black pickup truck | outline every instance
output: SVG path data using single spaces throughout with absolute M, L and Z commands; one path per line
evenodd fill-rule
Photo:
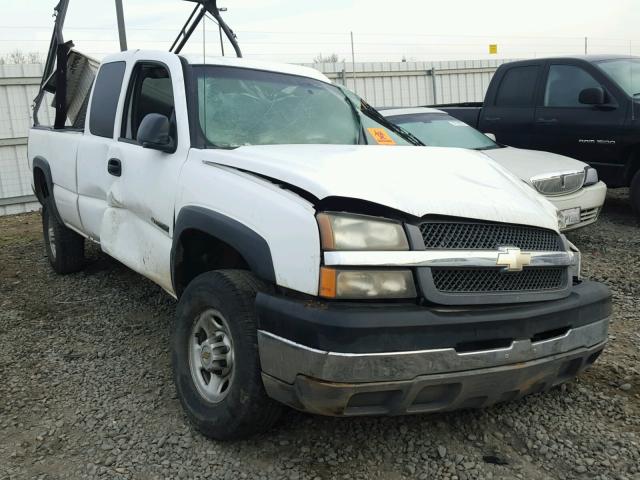
M 489 86 L 484 103 L 448 104 L 437 107 L 486 133 L 493 133 L 499 142 L 512 146 L 546 151 L 566 155 L 583 161 L 598 169 L 600 178 L 610 187 L 631 187 L 631 202 L 636 213 L 640 214 L 640 57 L 609 56 L 583 56 L 541 59 L 512 62 L 499 67 Z

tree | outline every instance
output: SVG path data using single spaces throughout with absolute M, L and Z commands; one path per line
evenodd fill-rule
M 323 55 L 324 54 L 320 53 L 313 59 L 313 63 L 337 63 L 344 62 L 344 60 L 340 60 L 338 54 L 334 53 L 331 54 L 327 56 L 323 56 Z
M 42 63 L 42 58 L 40 52 L 31 52 L 25 53 L 20 50 L 14 50 L 14 51 L 0 56 L 0 64 L 33 64 Z

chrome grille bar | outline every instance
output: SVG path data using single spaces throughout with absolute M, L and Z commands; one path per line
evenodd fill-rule
M 328 266 L 394 267 L 447 267 L 451 268 L 470 267 L 480 267 L 495 268 L 498 264 L 498 257 L 503 253 L 499 250 L 468 250 L 430 251 L 358 251 L 324 252 L 324 264 Z M 569 251 L 558 252 L 542 251 L 526 252 L 531 254 L 530 267 L 548 267 L 571 266 L 577 264 L 579 256 Z

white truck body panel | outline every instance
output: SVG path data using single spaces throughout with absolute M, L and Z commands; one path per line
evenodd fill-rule
M 81 131 L 62 131 L 52 134 L 48 129 L 30 129 L 28 152 L 29 166 L 33 169 L 33 160 L 38 157 L 45 158 L 50 163 L 54 190 L 54 199 L 57 208 L 67 225 L 74 230 L 83 231 L 78 209 L 77 180 L 76 163 L 78 146 L 84 137 Z
M 277 285 L 317 296 L 320 261 L 320 249 L 318 229 L 315 219 L 315 210 L 312 204 L 293 193 L 279 187 L 268 181 L 232 168 L 214 165 L 206 165 L 203 161 L 211 158 L 210 152 L 193 149 L 183 170 L 176 205 L 176 213 L 186 206 L 199 206 L 235 219 L 257 233 L 266 240 L 270 247 Z

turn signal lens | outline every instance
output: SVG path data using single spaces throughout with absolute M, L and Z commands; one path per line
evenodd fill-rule
M 320 272 L 320 280 L 319 295 L 326 298 L 336 298 L 336 270 L 331 268 L 321 267 Z

